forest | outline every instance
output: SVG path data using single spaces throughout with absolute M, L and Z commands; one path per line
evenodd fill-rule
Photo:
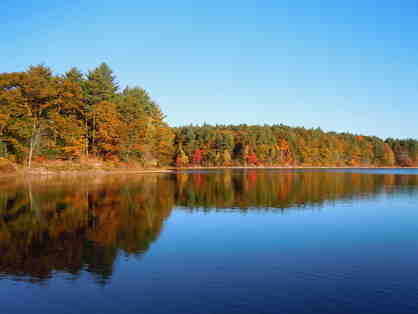
M 31 66 L 24 72 L 0 73 L 0 157 L 30 168 L 33 162 L 45 162 L 51 160 L 70 160 L 75 162 L 91 158 L 118 163 L 134 163 L 143 167 L 162 167 L 167 166 L 188 167 L 211 166 L 325 166 L 350 167 L 409 167 L 418 166 L 418 139 L 382 139 L 377 137 L 346 133 L 324 132 L 320 128 L 308 129 L 301 127 L 290 127 L 282 124 L 270 125 L 191 125 L 171 128 L 165 121 L 165 116 L 160 107 L 143 87 L 126 87 L 121 89 L 112 70 L 105 62 L 97 67 L 85 73 L 74 67 L 64 74 L 55 75 L 50 68 L 43 65 Z

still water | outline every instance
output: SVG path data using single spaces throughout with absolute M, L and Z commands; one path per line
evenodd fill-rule
M 418 313 L 418 170 L 303 170 L 296 171 L 274 170 L 183 171 L 175 174 L 157 174 L 55 179 L 41 179 L 23 182 L 11 180 L 0 182 L 0 314 L 88 313 L 299 313 Z

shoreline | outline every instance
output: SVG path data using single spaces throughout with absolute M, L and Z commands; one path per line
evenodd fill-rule
M 39 169 L 33 168 L 35 169 L 20 169 L 15 172 L 9 173 L 0 173 L 0 179 L 22 177 L 20 178 L 49 177 L 76 176 L 82 176 L 113 175 L 120 174 L 118 175 L 137 174 L 162 173 L 172 173 L 175 171 L 168 169 L 134 169 L 130 170 L 122 169 L 100 169 L 78 170 L 53 170 Z
M 346 167 L 328 166 L 218 166 L 214 167 L 180 167 L 176 168 L 174 167 L 168 169 L 181 170 L 195 170 L 218 169 L 287 169 L 291 170 L 296 169 L 418 169 L 418 167 L 375 167 L 371 166 L 365 167 L 357 166 L 359 167 L 352 167 L 344 166 Z
M 377 170 L 381 169 L 385 170 L 414 169 L 418 169 L 418 167 L 347 167 L 325 166 L 217 166 L 211 167 L 207 166 L 205 167 L 170 167 L 158 169 L 159 168 L 145 169 L 125 169 L 121 168 L 105 169 L 72 170 L 54 170 L 42 168 L 22 169 L 18 169 L 14 172 L 0 173 L 0 178 L 2 179 L 16 177 L 32 178 L 38 176 L 44 177 L 55 176 L 105 175 L 111 175 L 148 174 L 157 173 L 168 174 L 186 170 L 220 170 L 233 169 L 240 170 L 238 169 L 249 170 L 267 170 L 271 169 L 288 170 L 331 169 L 335 170 L 366 169 Z

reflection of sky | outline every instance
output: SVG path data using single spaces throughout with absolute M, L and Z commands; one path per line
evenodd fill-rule
M 418 169 L 412 168 L 406 168 L 386 169 L 375 169 L 369 168 L 371 169 L 364 169 L 355 168 L 351 169 L 329 169 L 324 171 L 339 172 L 362 173 L 363 174 L 389 174 L 408 175 L 418 175 Z

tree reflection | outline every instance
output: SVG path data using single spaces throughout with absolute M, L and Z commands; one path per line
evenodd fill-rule
M 84 271 L 93 274 L 99 284 L 104 284 L 111 278 L 115 260 L 120 253 L 141 257 L 158 237 L 166 220 L 175 206 L 191 211 L 200 210 L 208 211 L 212 210 L 245 211 L 251 210 L 284 211 L 300 208 L 309 208 L 321 206 L 326 202 L 375 197 L 382 194 L 417 193 L 418 175 L 364 174 L 345 172 L 320 172 L 266 171 L 258 170 L 238 171 L 226 170 L 224 171 L 180 172 L 174 175 L 110 176 L 91 178 L 78 178 L 48 181 L 42 184 L 31 182 L 9 183 L 0 189 L 0 274 L 17 279 L 41 282 L 52 277 L 55 272 L 65 272 L 75 279 Z
M 106 282 L 113 272 L 113 264 L 119 250 L 123 250 L 126 254 L 140 255 L 146 252 L 151 242 L 157 238 L 161 230 L 163 222 L 169 215 L 174 203 L 174 191 L 168 187 L 173 186 L 169 177 L 159 176 L 144 176 L 128 182 L 107 178 L 101 182 L 92 181 L 87 184 L 76 183 L 39 186 L 28 183 L 18 188 L 0 191 L 0 198 L 0 273 L 17 276 L 28 276 L 34 281 L 50 278 L 53 271 L 62 271 L 77 275 L 83 270 L 90 272 L 101 282 Z

